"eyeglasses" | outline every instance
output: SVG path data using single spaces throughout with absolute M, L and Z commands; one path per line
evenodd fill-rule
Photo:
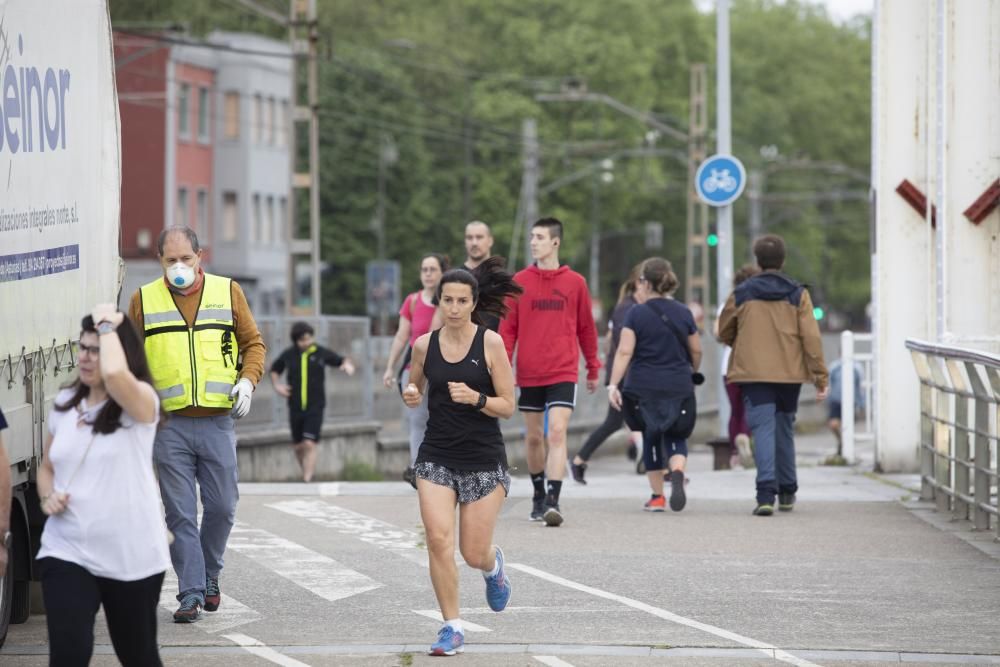
M 100 352 L 100 345 L 89 346 L 82 343 L 78 343 L 78 347 L 80 356 L 81 356 L 85 353 L 93 357 L 99 356 Z

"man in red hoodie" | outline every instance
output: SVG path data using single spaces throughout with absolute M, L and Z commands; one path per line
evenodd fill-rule
M 544 520 L 547 526 L 559 526 L 564 520 L 559 506 L 559 497 L 567 463 L 566 439 L 568 423 L 576 401 L 580 350 L 584 354 L 587 370 L 587 390 L 592 393 L 597 387 L 600 364 L 597 353 L 597 333 L 591 309 L 591 302 L 585 278 L 559 262 L 559 248 L 563 234 L 562 223 L 554 218 L 543 218 L 533 224 L 530 243 L 533 264 L 515 275 L 514 280 L 524 288 L 524 293 L 510 304 L 510 309 L 499 330 L 511 359 L 517 347 L 516 381 L 520 389 L 518 408 L 523 413 L 526 427 L 526 459 L 534 489 L 531 521 Z M 548 450 L 546 457 L 544 428 L 546 410 L 548 414 L 547 428 Z M 546 472 L 549 478 L 547 494 L 545 488 Z

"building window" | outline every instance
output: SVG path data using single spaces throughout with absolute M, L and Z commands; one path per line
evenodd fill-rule
M 279 200 L 277 215 L 277 225 L 275 231 L 275 241 L 278 243 L 283 243 L 286 239 L 287 230 L 288 204 L 286 197 L 281 197 Z
M 281 117 L 278 124 L 277 131 L 277 145 L 283 148 L 287 146 L 288 142 L 288 135 L 290 127 L 289 105 L 287 101 L 281 101 Z
M 267 113 L 268 121 L 267 125 L 268 133 L 268 143 L 273 146 L 276 142 L 276 125 L 278 121 L 276 111 L 276 101 L 274 97 L 270 97 L 268 100 L 268 109 Z
M 210 116 L 210 101 L 209 90 L 204 87 L 199 87 L 198 116 L 198 139 L 203 142 L 208 142 L 210 139 L 209 120 Z
M 175 224 L 181 226 L 188 227 L 188 190 L 184 187 L 178 188 L 177 196 L 177 200 L 175 212 Z
M 262 223 L 263 225 L 261 206 L 261 199 L 259 194 L 253 194 L 253 231 L 252 240 L 256 242 L 263 242 Z
M 203 189 L 199 189 L 196 198 L 196 225 L 195 229 L 200 233 L 205 234 L 209 228 L 208 209 L 208 195 L 207 191 Z
M 224 135 L 227 140 L 235 140 L 239 139 L 240 129 L 239 125 L 240 121 L 239 94 L 237 92 L 226 92 L 224 98 Z
M 236 241 L 238 236 L 238 217 L 237 194 L 234 192 L 226 192 L 223 194 L 222 237 L 224 241 L 231 242 Z
M 179 92 L 178 107 L 179 133 L 182 138 L 190 138 L 190 85 L 186 83 L 181 83 Z
M 264 242 L 269 244 L 274 242 L 276 240 L 275 229 L 274 231 L 275 223 L 274 198 L 273 196 L 268 196 L 267 199 L 265 215 L 265 229 Z
M 263 100 L 260 94 L 254 96 L 254 142 L 258 144 L 262 143 L 263 131 L 263 125 L 264 121 L 263 116 Z

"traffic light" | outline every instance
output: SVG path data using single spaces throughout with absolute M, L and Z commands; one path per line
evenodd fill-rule
M 719 237 L 713 226 L 709 231 L 706 237 L 706 242 L 707 246 L 713 248 L 718 246 L 719 241 Z
M 814 306 L 813 311 L 814 317 L 817 321 L 821 321 L 825 316 L 825 312 L 823 308 L 819 306 Z

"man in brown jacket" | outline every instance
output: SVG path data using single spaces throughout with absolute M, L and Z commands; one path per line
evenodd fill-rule
M 223 565 L 223 556 L 234 521 L 238 496 L 238 482 L 234 420 L 248 414 L 254 388 L 263 375 L 266 349 L 240 284 L 230 279 L 206 273 L 201 267 L 202 250 L 194 231 L 186 227 L 170 227 L 160 234 L 156 250 L 164 274 L 136 291 L 130 300 L 129 317 L 143 333 L 145 350 L 161 406 L 171 417 L 157 432 L 153 456 L 165 509 L 167 526 L 175 538 L 169 551 L 178 580 L 180 606 L 174 614 L 174 621 L 190 623 L 199 620 L 202 609 L 216 612 L 221 602 L 219 578 Z M 199 487 L 204 514 L 199 528 L 196 483 Z
M 732 347 L 726 380 L 740 385 L 747 410 L 747 417 L 754 439 L 754 456 L 757 467 L 757 504 L 753 515 L 766 516 L 773 514 L 776 494 L 780 511 L 791 511 L 794 507 L 797 482 L 793 430 L 801 384 L 809 381 L 816 387 L 818 400 L 826 399 L 828 391 L 828 373 L 824 362 L 820 334 L 807 288 L 781 272 L 785 258 L 785 244 L 781 237 L 767 234 L 754 242 L 754 253 L 762 272 L 739 285 L 727 301 L 719 319 L 719 340 Z

